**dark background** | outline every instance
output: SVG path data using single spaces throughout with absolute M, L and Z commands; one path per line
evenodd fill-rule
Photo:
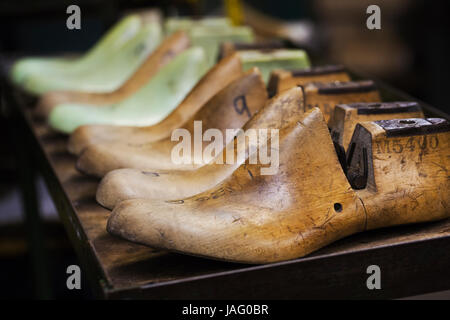
M 399 0 L 370 1 L 360 0 L 274 1 L 246 0 L 246 4 L 266 14 L 287 21 L 307 19 L 313 22 L 320 41 L 312 53 L 314 59 L 340 62 L 352 68 L 372 75 L 436 107 L 449 112 L 450 104 L 448 100 L 450 62 L 449 29 L 449 1 Z M 2 55 L 11 56 L 24 54 L 47 55 L 71 52 L 81 52 L 89 48 L 126 10 L 159 6 L 166 15 L 215 15 L 224 13 L 222 1 L 177 1 L 101 0 L 82 1 L 68 0 L 2 0 L 0 4 L 0 51 Z M 13 151 L 17 146 L 11 134 L 7 115 L 1 107 L 0 117 L 0 298 L 36 298 L 26 240 L 27 228 L 22 219 L 22 203 L 17 180 L 20 172 Z M 39 198 L 44 216 L 49 261 L 48 265 L 52 288 L 48 289 L 53 298 L 88 298 L 92 296 L 85 282 L 81 291 L 68 291 L 65 286 L 65 268 L 71 264 L 78 264 L 77 259 L 56 216 L 54 208 L 43 184 L 38 179 Z M 370 4 L 378 4 L 381 8 L 382 30 L 370 31 L 365 27 L 365 8 Z M 69 4 L 79 4 L 82 14 L 82 30 L 68 30 L 65 26 L 67 16 L 66 9 Z

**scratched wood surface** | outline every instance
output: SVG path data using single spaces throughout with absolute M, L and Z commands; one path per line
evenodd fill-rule
M 125 292 L 121 297 L 127 297 L 126 292 L 130 292 L 132 297 L 144 296 L 146 292 L 159 288 L 160 295 L 180 297 L 196 297 L 206 290 L 214 297 L 213 292 L 220 291 L 220 286 L 233 287 L 232 291 L 225 290 L 222 296 L 230 298 L 255 296 L 255 287 L 246 285 L 245 279 L 249 279 L 249 283 L 254 283 L 254 277 L 260 277 L 261 267 L 222 262 L 158 251 L 111 236 L 106 231 L 106 222 L 110 212 L 96 203 L 95 194 L 98 180 L 84 176 L 74 168 L 76 158 L 66 151 L 67 137 L 54 132 L 44 123 L 32 118 L 31 113 L 19 96 L 15 96 L 16 101 L 35 139 L 32 143 L 37 143 L 42 160 L 49 170 L 44 171 L 44 176 L 64 224 L 69 234 L 76 234 L 71 239 L 74 247 L 81 247 L 78 251 L 84 267 L 93 268 L 94 278 L 93 285 L 98 287 L 104 297 L 109 297 L 109 293 Z M 291 261 L 287 264 L 294 267 L 297 276 L 304 266 L 305 273 L 311 265 L 311 258 L 319 260 L 324 265 L 335 256 L 346 258 L 352 253 L 370 253 L 374 249 L 397 248 L 433 239 L 450 241 L 450 219 L 443 221 L 423 224 L 411 225 L 371 231 L 346 238 L 324 248 L 304 258 Z M 263 279 L 257 297 L 272 297 L 275 293 L 282 297 L 284 288 L 288 292 L 292 286 L 301 287 L 302 283 L 279 273 L 287 267 L 285 262 L 264 266 L 265 270 L 274 270 L 279 277 Z M 242 273 L 244 277 L 232 277 L 236 283 L 210 281 L 208 289 L 198 286 L 198 293 L 186 291 L 197 281 L 205 278 L 213 279 L 222 275 L 234 275 Z M 328 273 L 321 269 L 321 276 L 332 282 L 337 273 L 350 276 L 349 271 L 336 269 Z M 327 296 L 327 293 L 316 293 L 322 286 L 318 282 L 316 289 L 309 289 L 311 296 Z M 181 283 L 181 287 L 173 287 L 180 292 L 174 295 L 169 295 L 172 285 L 177 282 Z M 298 276 L 298 281 L 311 282 L 315 277 Z M 425 116 L 433 116 L 436 114 L 427 112 Z M 414 271 L 421 266 L 413 266 Z M 161 284 L 166 286 L 161 291 Z M 336 285 L 343 284 L 339 280 Z M 423 261 L 425 267 L 428 261 Z

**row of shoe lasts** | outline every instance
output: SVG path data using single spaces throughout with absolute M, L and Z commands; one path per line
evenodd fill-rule
M 224 17 L 199 20 L 167 19 L 163 25 L 160 20 L 141 14 L 124 18 L 86 54 L 76 60 L 31 58 L 18 61 L 12 69 L 12 79 L 25 90 L 41 96 L 35 114 L 47 119 L 54 129 L 70 134 L 68 150 L 78 156 L 77 169 L 84 173 L 102 178 L 95 197 L 102 206 L 113 210 L 106 227 L 111 234 L 153 247 L 215 259 L 245 263 L 267 263 L 301 257 L 341 238 L 370 229 L 443 219 L 450 215 L 449 202 L 450 125 L 445 119 L 425 118 L 419 104 L 414 102 L 383 102 L 375 83 L 369 80 L 353 81 L 343 66 L 311 67 L 307 54 L 302 50 L 282 48 L 281 43 L 253 43 L 252 31 L 246 27 L 234 27 Z M 194 137 L 200 122 L 202 130 L 215 129 L 221 132 L 219 148 L 208 163 L 197 163 L 189 153 L 185 163 L 173 162 L 173 151 L 179 142 L 172 139 L 173 130 L 180 129 Z M 277 129 L 277 139 L 268 141 L 265 146 L 275 163 L 263 164 L 251 160 L 257 157 L 258 149 L 239 134 L 250 129 Z M 227 129 L 235 129 L 237 135 L 226 135 Z M 211 141 L 200 141 L 201 147 L 206 148 Z M 224 161 L 230 155 L 236 160 L 231 163 Z

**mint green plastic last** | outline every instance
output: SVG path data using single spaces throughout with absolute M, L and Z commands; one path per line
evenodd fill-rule
M 43 71 L 36 75 L 30 75 L 23 81 L 22 86 L 28 91 L 35 94 L 42 94 L 49 91 L 60 90 L 67 90 L 89 92 L 110 92 L 115 90 L 119 87 L 130 77 L 157 46 L 160 42 L 162 38 L 162 32 L 160 24 L 156 22 L 141 24 L 138 31 L 128 29 L 115 37 L 113 42 L 106 46 L 102 56 L 94 60 L 90 59 L 79 68 L 71 68 L 70 72 Z M 138 21 L 142 20 L 138 17 Z
M 220 44 L 227 41 L 234 42 L 239 42 L 250 43 L 254 41 L 254 37 L 252 29 L 246 26 L 236 26 L 223 27 L 211 26 L 207 27 L 203 26 L 194 26 L 187 30 L 193 46 L 201 46 L 205 51 L 209 67 L 212 67 L 217 61 Z
M 140 30 L 141 24 L 141 19 L 136 15 L 132 15 L 126 17 L 121 20 L 112 28 L 85 54 L 78 58 L 63 58 L 59 57 L 45 58 L 37 58 L 31 57 L 18 60 L 12 67 L 10 76 L 14 83 L 20 84 L 28 77 L 34 75 L 38 75 L 43 72 L 54 75 L 67 75 L 88 70 L 96 66 L 103 58 L 105 54 L 109 52 L 113 48 L 117 38 L 124 34 L 134 35 Z
M 253 67 L 259 67 L 263 78 L 267 85 L 271 72 L 275 69 L 302 69 L 310 67 L 310 61 L 308 55 L 304 50 L 296 49 L 278 49 L 266 52 L 257 50 L 248 50 L 238 51 L 242 62 L 243 70 L 247 70 Z
M 177 56 L 169 63 L 165 66 L 142 88 L 134 95 L 120 103 L 108 106 L 94 107 L 89 105 L 69 104 L 64 104 L 57 107 L 52 111 L 49 117 L 49 122 L 52 127 L 57 130 L 66 133 L 70 133 L 79 126 L 89 124 L 103 124 L 137 126 L 143 126 L 155 124 L 165 118 L 183 99 L 200 79 L 207 70 L 207 66 L 205 62 L 205 55 L 203 49 L 199 47 L 192 47 Z
M 190 38 L 192 46 L 200 46 L 205 50 L 208 66 L 211 67 L 216 63 L 220 44 L 227 41 L 236 42 L 254 42 L 254 36 L 251 28 L 247 26 L 233 26 L 228 18 L 222 17 L 210 17 L 199 19 L 194 19 L 187 17 L 181 17 L 179 18 L 168 18 L 165 23 L 165 33 L 170 34 L 178 30 L 183 30 L 187 32 Z
M 113 91 L 120 87 L 135 71 L 156 47 L 159 43 L 161 39 L 161 30 L 159 24 L 155 23 L 150 23 L 143 26 L 136 36 L 130 39 L 123 45 L 119 45 L 111 51 L 111 53 L 103 58 L 103 61 L 89 71 L 65 77 L 50 76 L 42 77 L 33 77 L 23 84 L 26 90 L 38 94 L 56 90 L 69 90 L 87 92 L 96 92 L 100 93 Z

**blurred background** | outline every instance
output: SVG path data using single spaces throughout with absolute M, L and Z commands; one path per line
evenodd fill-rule
M 91 47 L 102 34 L 122 16 L 128 12 L 145 8 L 158 7 L 167 16 L 185 16 L 228 15 L 235 24 L 249 24 L 261 38 L 274 36 L 284 38 L 294 45 L 307 49 L 315 65 L 323 61 L 341 63 L 352 69 L 379 79 L 449 113 L 450 104 L 448 98 L 450 63 L 448 1 L 402 0 L 299 0 L 295 1 L 279 0 L 167 0 L 163 1 L 139 0 L 1 0 L 0 5 L 0 53 L 7 56 L 28 55 L 47 55 L 82 52 Z M 48 254 L 46 265 L 50 286 L 45 293 L 35 291 L 36 271 L 31 266 L 32 253 L 27 249 L 27 226 L 22 215 L 24 201 L 19 189 L 21 168 L 17 168 L 13 150 L 18 147 L 11 137 L 8 120 L 2 105 L 0 112 L 0 209 L 0 298 L 32 298 L 43 294 L 49 297 L 86 299 L 92 296 L 87 283 L 83 283 L 82 290 L 67 291 L 65 267 L 78 262 L 58 218 L 55 209 L 41 178 L 35 177 L 39 193 L 38 202 L 44 223 L 46 249 Z M 67 30 L 66 25 L 66 7 L 73 3 L 81 7 L 82 30 Z M 366 25 L 366 7 L 376 3 L 381 9 L 381 30 L 367 30 Z M 450 298 L 449 291 L 424 296 L 420 298 Z

